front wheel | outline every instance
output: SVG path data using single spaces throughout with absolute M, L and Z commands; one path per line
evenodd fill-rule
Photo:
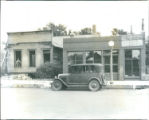
M 98 81 L 99 80 L 92 80 L 90 81 L 88 86 L 91 91 L 99 91 L 97 90 L 101 89 L 102 86 L 101 85 Z
M 63 83 L 59 80 L 54 80 L 52 84 L 51 85 L 52 90 L 57 91 L 61 90 L 63 87 Z

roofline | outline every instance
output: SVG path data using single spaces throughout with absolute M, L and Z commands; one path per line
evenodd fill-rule
M 121 37 L 119 36 L 103 36 L 95 37 L 97 36 L 93 37 L 95 36 L 91 37 L 76 37 L 68 38 L 64 38 L 64 40 L 68 40 L 72 39 L 70 40 L 81 39 L 104 39 L 113 38 L 113 40 L 115 40 Z
M 52 30 L 38 30 L 36 31 L 28 31 L 16 32 L 7 32 L 8 36 L 10 34 L 15 34 L 28 33 L 33 33 L 44 32 L 48 32 L 52 33 Z

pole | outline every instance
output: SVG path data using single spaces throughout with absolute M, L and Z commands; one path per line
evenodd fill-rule
M 111 77 L 111 81 L 113 81 L 113 47 L 112 45 L 111 49 L 110 62 L 110 71 Z

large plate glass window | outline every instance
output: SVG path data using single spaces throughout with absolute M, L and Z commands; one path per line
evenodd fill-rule
M 103 53 L 104 65 L 104 69 L 105 73 L 110 73 L 110 50 L 104 50 Z M 113 50 L 113 72 L 116 72 L 117 74 L 118 70 L 118 50 Z
M 102 61 L 102 52 L 100 51 L 88 51 L 90 52 L 86 52 L 86 63 L 101 63 Z
M 75 64 L 82 64 L 83 62 L 83 52 L 68 52 L 68 65 Z

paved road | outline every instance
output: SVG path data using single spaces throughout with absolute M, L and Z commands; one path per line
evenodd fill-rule
M 101 118 L 99 119 L 106 118 L 124 118 L 122 119 L 129 118 L 149 118 L 149 89 L 136 90 L 128 89 L 104 89 L 100 91 L 96 92 L 91 92 L 87 90 L 75 90 L 55 91 L 51 91 L 50 89 L 28 88 L 1 88 L 1 118 L 4 119 L 18 119 L 22 118 L 27 119 L 27 118 L 34 119 L 41 119 L 64 118 L 62 119 L 69 118 L 89 118 L 87 119 L 96 118 Z

